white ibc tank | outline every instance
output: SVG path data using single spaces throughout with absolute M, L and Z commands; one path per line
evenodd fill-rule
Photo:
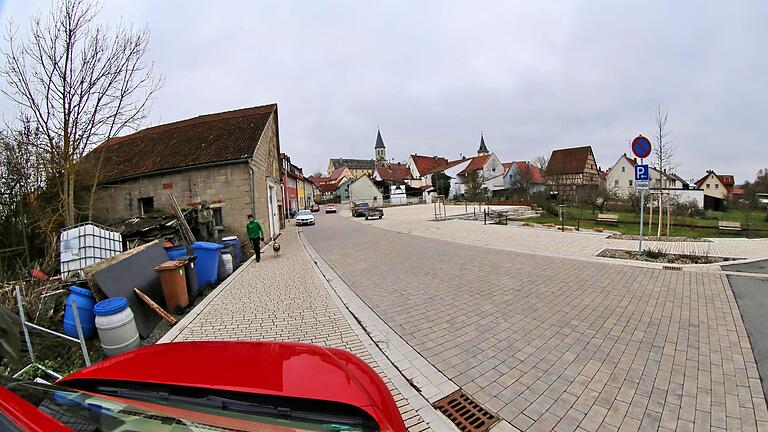
M 115 297 L 99 302 L 94 306 L 95 322 L 103 350 L 106 356 L 110 357 L 130 350 L 141 346 L 139 335 L 132 311 L 128 306 L 127 298 L 121 297 Z

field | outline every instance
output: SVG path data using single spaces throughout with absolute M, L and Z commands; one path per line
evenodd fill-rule
M 753 211 L 746 214 L 740 211 L 721 212 L 707 211 L 704 217 L 673 216 L 670 231 L 670 236 L 695 238 L 710 237 L 738 237 L 759 238 L 768 237 L 768 222 L 765 211 Z M 597 213 L 587 209 L 580 209 L 576 207 L 566 207 L 565 225 L 574 226 L 578 225 L 582 228 L 590 229 L 596 227 L 633 235 L 639 234 L 639 215 L 627 212 L 604 211 L 603 213 L 619 215 L 619 223 L 604 223 L 596 222 Z M 718 225 L 720 220 L 725 221 L 741 222 L 742 231 L 731 231 L 718 229 Z M 527 221 L 541 224 L 548 223 L 560 225 L 558 217 L 547 214 Z M 657 233 L 658 214 L 655 214 L 653 220 L 653 234 Z M 649 234 L 648 214 L 646 212 L 644 234 Z M 666 224 L 662 228 L 662 235 L 666 235 Z M 747 230 L 747 221 L 750 225 Z

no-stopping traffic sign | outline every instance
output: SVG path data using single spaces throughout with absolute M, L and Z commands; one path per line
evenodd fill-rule
M 647 158 L 651 154 L 652 148 L 651 142 L 645 137 L 640 135 L 633 139 L 631 144 L 632 150 L 635 156 L 641 159 Z

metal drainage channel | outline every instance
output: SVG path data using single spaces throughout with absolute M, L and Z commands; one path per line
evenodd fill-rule
M 432 405 L 450 419 L 458 428 L 461 432 L 484 432 L 489 430 L 495 423 L 499 421 L 499 418 L 481 406 L 461 390 L 460 389 L 435 403 Z

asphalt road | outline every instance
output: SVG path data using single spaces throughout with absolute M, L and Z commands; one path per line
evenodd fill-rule
M 751 273 L 768 273 L 768 260 L 762 260 L 749 263 L 741 264 L 737 264 L 725 265 L 721 266 L 723 270 L 740 272 Z
M 762 382 L 764 394 L 768 394 L 768 383 L 765 379 L 768 375 L 768 279 L 729 275 L 728 279 L 739 307 L 749 337 L 760 374 L 763 378 Z M 756 274 L 755 268 L 745 270 Z M 742 264 L 746 267 L 751 264 Z

